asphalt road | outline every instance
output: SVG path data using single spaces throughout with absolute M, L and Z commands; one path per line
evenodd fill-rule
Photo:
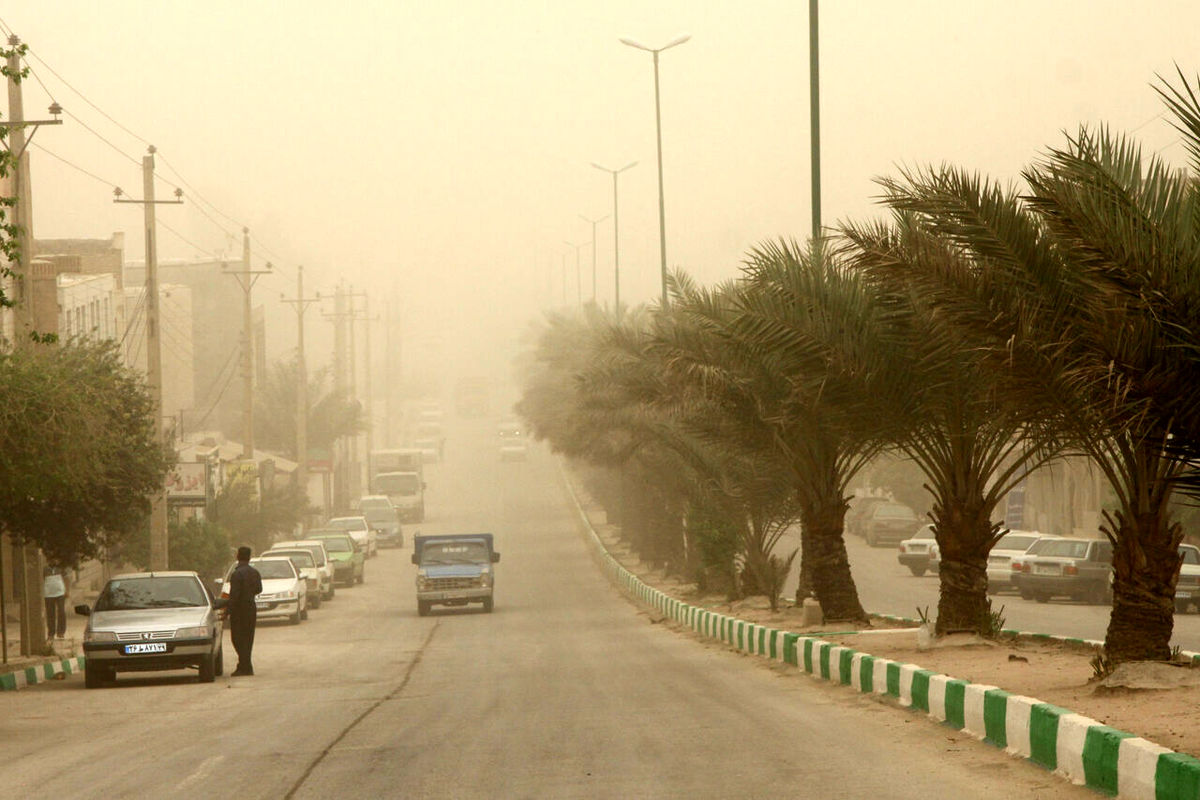
M 368 563 L 366 585 L 343 590 L 300 626 L 261 625 L 254 656 L 258 676 L 198 684 L 192 675 L 121 677 L 116 687 L 85 691 L 80 675 L 0 695 L 0 741 L 4 741 L 0 796 L 273 798 L 384 797 L 412 798 L 607 797 L 868 797 L 1079 798 L 1095 796 L 954 731 L 844 689 L 701 642 L 684 632 L 657 625 L 615 591 L 592 562 L 559 485 L 553 458 L 536 449 L 527 463 L 499 464 L 489 425 L 479 423 L 450 430 L 446 463 L 430 468 L 429 519 L 422 532 L 493 530 L 500 552 L 496 611 L 448 610 L 417 617 L 409 552 L 386 550 Z

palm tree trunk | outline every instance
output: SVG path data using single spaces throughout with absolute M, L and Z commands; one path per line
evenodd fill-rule
M 820 605 L 826 622 L 869 622 L 869 618 L 862 607 L 851 572 L 843 537 L 844 518 L 847 504 L 838 493 L 828 498 L 818 498 L 810 505 L 802 506 L 802 523 L 807 536 L 803 541 L 807 548 L 803 558 L 808 564 L 814 593 Z
M 1171 656 L 1170 641 L 1173 632 L 1175 588 L 1181 561 L 1178 546 L 1183 534 L 1178 523 L 1168 523 L 1165 507 L 1129 519 L 1118 513 L 1116 519 L 1117 540 L 1113 558 L 1114 579 L 1113 590 L 1113 606 L 1105 642 L 1105 653 L 1114 663 L 1142 660 L 1169 660 Z
M 987 595 L 987 560 L 995 529 L 990 520 L 991 506 L 978 496 L 965 499 L 950 497 L 936 504 L 933 515 L 941 557 L 939 572 L 939 600 L 935 632 L 938 636 L 956 632 L 972 632 L 984 635 L 990 633 L 990 606 Z

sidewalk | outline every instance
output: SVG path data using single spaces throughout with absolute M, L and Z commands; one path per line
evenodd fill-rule
M 15 620 L 9 621 L 6 627 L 8 639 L 8 653 L 7 664 L 0 658 L 0 691 L 17 689 L 52 678 L 60 674 L 68 674 L 82 669 L 82 640 L 87 618 L 74 613 L 73 604 L 85 602 L 81 595 L 76 595 L 68 599 L 66 632 L 64 638 L 52 640 L 53 655 L 20 656 L 20 623 Z

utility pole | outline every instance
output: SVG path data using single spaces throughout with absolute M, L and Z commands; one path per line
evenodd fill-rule
M 402 337 L 397 330 L 400 320 L 400 309 L 394 290 L 383 315 L 387 321 L 385 332 L 385 357 L 384 362 L 386 370 L 385 381 L 385 445 L 390 447 L 395 440 L 395 434 L 393 429 L 396 410 L 396 400 L 397 384 L 401 382 L 399 366 L 401 362 L 400 353 Z
M 608 219 L 608 214 L 598 219 L 591 219 L 581 214 L 580 218 L 586 222 L 590 223 L 592 227 L 592 238 L 591 242 L 592 254 L 592 287 L 591 300 L 594 305 L 597 299 L 596 272 L 596 262 L 597 258 L 596 247 L 596 227 L 598 223 Z
M 346 351 L 347 339 L 345 325 L 349 315 L 346 311 L 346 292 L 340 281 L 335 290 L 334 299 L 334 312 L 330 314 L 322 313 L 326 318 L 331 320 L 334 326 L 334 346 L 333 361 L 335 390 L 339 398 L 348 398 Z M 333 505 L 336 512 L 348 508 L 347 463 L 347 446 L 343 437 L 334 444 L 339 453 L 334 454 L 334 490 Z
M 313 298 L 306 298 L 304 294 L 303 277 L 304 268 L 301 264 L 298 268 L 297 295 L 294 299 L 287 299 L 281 295 L 282 302 L 292 305 L 297 315 L 298 336 L 297 359 L 297 419 L 296 442 L 297 464 L 297 482 L 307 502 L 308 494 L 308 469 L 309 465 L 307 439 L 308 409 L 308 392 L 304 329 L 304 316 L 309 306 L 321 300 L 319 291 Z
M 613 179 L 613 206 L 614 232 L 614 313 L 619 314 L 620 302 L 619 238 L 618 193 L 618 177 L 620 173 L 637 165 L 638 161 L 633 161 L 618 169 L 610 169 L 592 161 L 592 167 L 611 174 Z
M 366 292 L 355 292 L 352 285 L 346 295 L 349 305 L 347 310 L 349 326 L 349 371 L 351 395 L 356 402 L 360 400 L 358 390 L 358 352 L 355 322 L 367 321 L 367 327 L 365 332 L 366 362 L 364 371 L 366 401 L 361 403 L 367 424 L 365 448 L 369 457 L 373 441 L 371 430 L 371 411 L 372 407 L 370 395 L 371 387 L 370 354 L 369 298 Z M 359 450 L 359 435 L 355 434 L 351 439 L 351 448 L 350 459 L 354 468 L 350 490 L 352 497 L 361 494 L 363 480 L 363 462 Z M 359 297 L 364 300 L 366 310 L 361 315 L 356 306 L 356 301 Z
M 8 132 L 7 149 L 16 161 L 10 177 L 15 203 L 10 211 L 17 251 L 13 269 L 18 279 L 12 282 L 15 311 L 13 331 L 16 347 L 33 347 L 32 335 L 47 327 L 44 320 L 35 319 L 32 298 L 32 277 L 30 270 L 33 243 L 31 182 L 27 146 L 40 126 L 62 124 L 57 116 L 62 110 L 55 102 L 49 108 L 54 120 L 26 120 L 23 109 L 21 53 L 21 40 L 13 34 L 8 38 L 7 77 L 9 120 L 0 124 Z M 40 654 L 45 630 L 42 596 L 43 573 L 41 552 L 36 546 L 28 544 L 22 547 L 13 546 L 13 574 L 21 577 L 20 650 L 22 655 Z M 4 596 L 3 573 L 4 565 L 0 559 L 0 644 L 3 648 L 3 661 L 7 663 L 7 622 Z M 33 128 L 27 138 L 26 128 Z
M 242 372 L 243 382 L 243 459 L 254 460 L 253 382 L 254 376 L 252 289 L 259 275 L 272 273 L 272 265 L 268 262 L 265 270 L 252 270 L 249 228 L 243 227 L 243 246 L 242 269 L 238 271 L 229 271 L 227 265 L 222 265 L 223 272 L 236 278 L 244 293 L 243 312 Z
M 143 186 L 143 198 L 139 200 L 125 198 L 119 186 L 114 189 L 114 202 L 143 205 L 146 271 L 145 280 L 145 316 L 147 363 L 147 382 L 152 398 L 156 439 L 164 444 L 162 368 L 158 273 L 156 238 L 156 205 L 161 204 L 182 204 L 182 189 L 176 189 L 174 200 L 155 200 L 154 169 L 155 146 L 151 145 L 142 160 Z M 151 499 L 150 534 L 150 570 L 169 570 L 169 553 L 166 493 L 164 484 Z

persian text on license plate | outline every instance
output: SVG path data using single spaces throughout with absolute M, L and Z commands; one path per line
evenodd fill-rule
M 168 651 L 166 643 L 140 643 L 138 644 L 130 644 L 124 646 L 124 654 L 160 653 Z
M 1037 565 L 1035 564 L 1032 571 L 1036 574 L 1040 574 L 1055 575 L 1059 574 L 1059 570 L 1057 566 L 1051 565 Z

